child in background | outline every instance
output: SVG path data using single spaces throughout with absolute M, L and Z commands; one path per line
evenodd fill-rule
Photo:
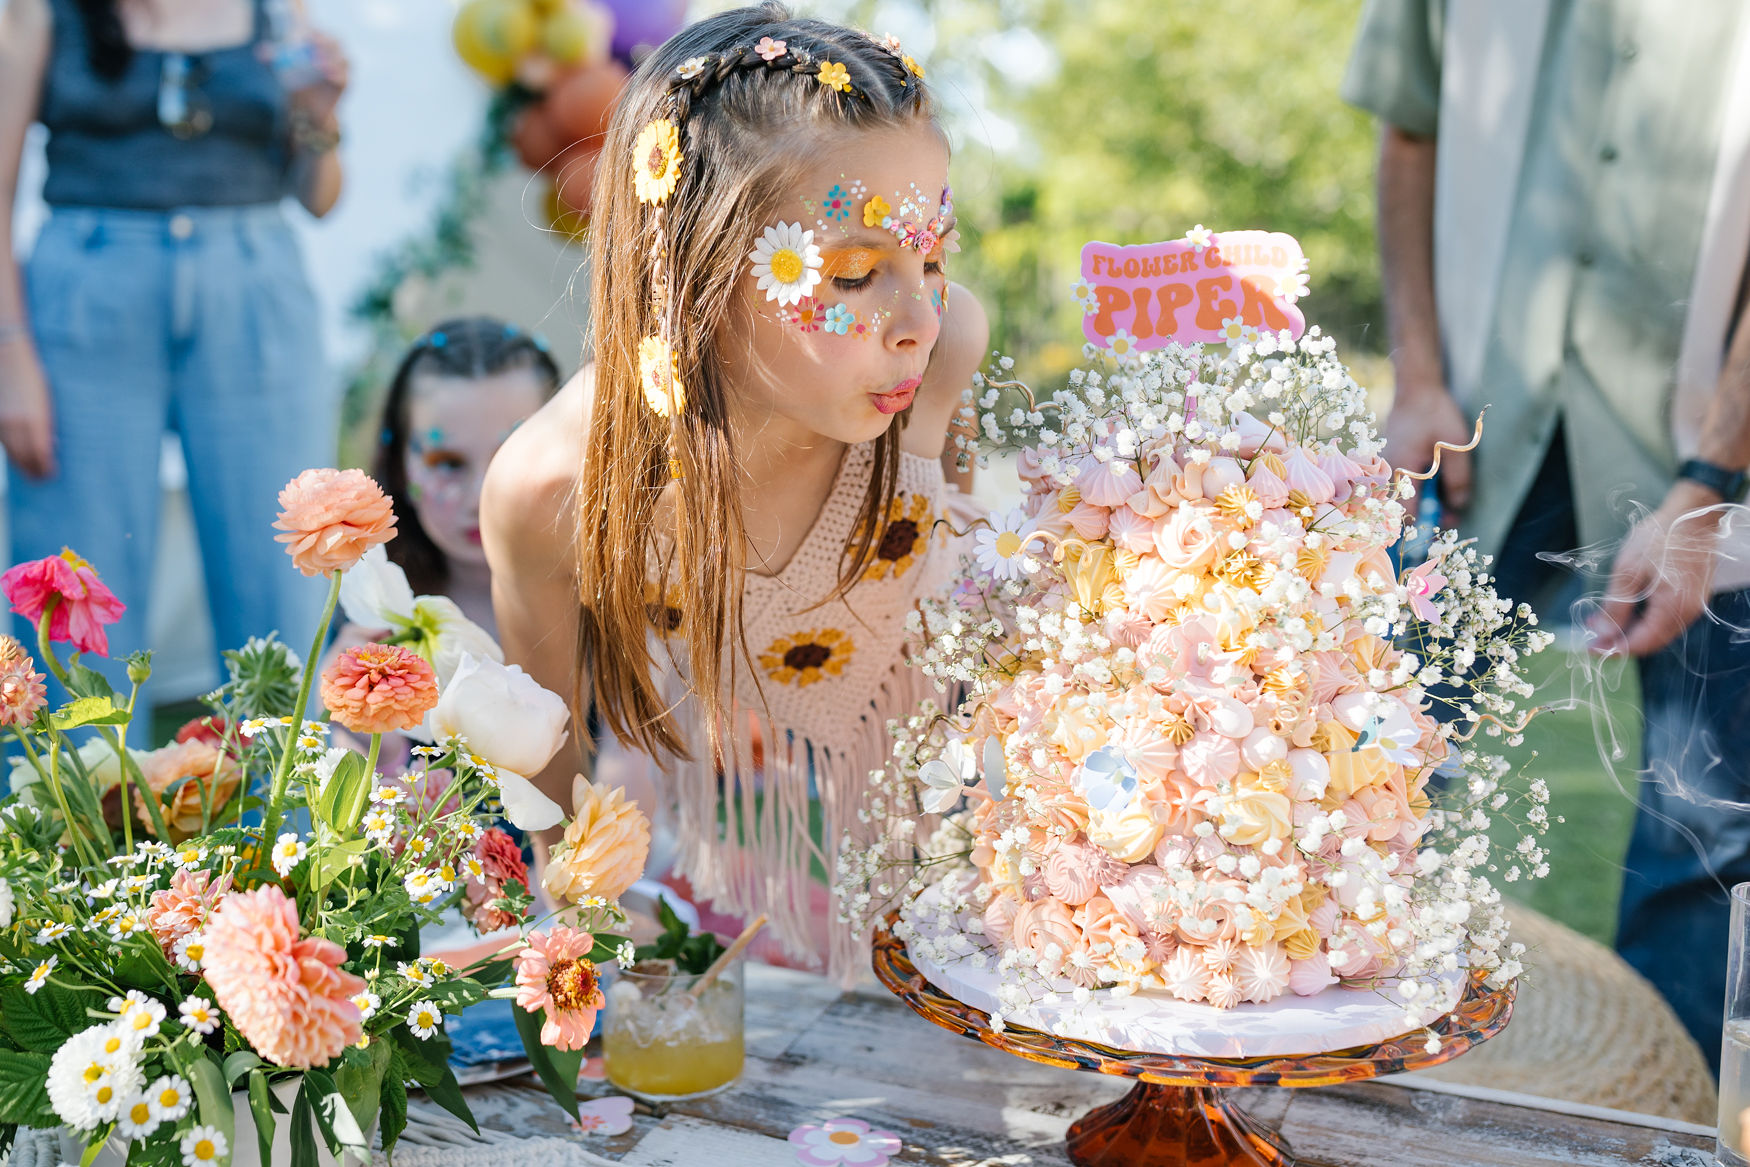
M 985 348 L 987 325 L 977 300 L 948 282 L 945 266 L 956 245 L 947 148 L 921 68 L 899 45 L 765 4 L 698 21 L 644 59 L 622 94 L 601 155 L 592 218 L 592 377 L 576 379 L 510 440 L 488 477 L 482 512 L 505 656 L 557 693 L 581 692 L 618 750 L 647 758 L 656 780 L 644 808 L 658 828 L 672 826 L 678 876 L 724 914 L 767 913 L 784 948 L 850 977 L 867 965 L 861 939 L 834 925 L 825 892 L 842 836 L 857 829 L 867 778 L 891 753 L 885 723 L 939 697 L 903 656 L 908 612 L 950 573 L 943 526 L 958 497 L 943 475 L 951 427 Z M 583 759 L 565 749 L 537 781 L 562 802 Z

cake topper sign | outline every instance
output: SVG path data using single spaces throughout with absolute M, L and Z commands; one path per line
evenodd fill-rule
M 1298 339 L 1307 324 L 1295 301 L 1306 292 L 1306 260 L 1298 241 L 1286 233 L 1250 230 L 1215 233 L 1198 226 L 1180 240 L 1126 247 L 1097 241 L 1085 244 L 1081 254 L 1081 281 L 1076 292 L 1085 309 L 1084 335 L 1093 344 L 1123 352 L 1163 348 L 1168 345 L 1239 340 L 1255 332 L 1288 330 Z

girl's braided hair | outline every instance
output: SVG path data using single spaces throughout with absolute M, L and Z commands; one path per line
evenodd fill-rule
M 579 492 L 579 710 L 592 695 L 607 727 L 648 752 L 688 752 L 653 680 L 645 570 L 659 498 L 672 505 L 673 551 L 664 557 L 659 602 L 682 609 L 687 672 L 714 747 L 734 698 L 724 642 L 750 660 L 740 624 L 744 537 L 725 352 L 749 245 L 784 209 L 781 203 L 840 134 L 934 124 L 934 107 L 920 68 L 892 41 L 817 20 L 795 19 L 777 2 L 722 13 L 685 28 L 643 61 L 623 93 L 603 148 L 592 210 L 592 342 L 596 381 Z M 876 440 L 874 466 L 857 533 L 846 548 L 840 590 L 859 577 L 870 560 L 897 480 L 900 434 L 896 425 Z

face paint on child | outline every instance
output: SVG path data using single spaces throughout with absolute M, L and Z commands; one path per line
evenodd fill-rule
M 407 403 L 409 436 L 404 463 L 409 497 L 416 509 L 419 523 L 446 557 L 461 563 L 485 565 L 479 530 L 479 493 L 488 463 L 511 429 L 538 410 L 545 399 L 538 374 L 531 368 L 515 368 L 478 379 L 416 374 Z

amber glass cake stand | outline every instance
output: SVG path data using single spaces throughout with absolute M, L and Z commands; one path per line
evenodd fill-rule
M 1283 1138 L 1242 1111 L 1229 1096 L 1228 1088 L 1264 1086 L 1303 1087 L 1330 1085 L 1431 1067 L 1458 1056 L 1506 1026 L 1512 1010 L 1513 987 L 1491 990 L 1473 978 L 1456 1008 L 1429 1027 L 1442 1039 L 1438 1052 L 1426 1052 L 1426 1029 L 1373 1045 L 1317 1054 L 1224 1059 L 1131 1052 L 1015 1026 L 993 1031 L 987 1014 L 941 991 L 915 968 L 904 944 L 892 932 L 892 915 L 875 933 L 872 967 L 883 984 L 922 1017 L 942 1027 L 1029 1060 L 1051 1065 L 1138 1079 L 1134 1088 L 1117 1102 L 1094 1109 L 1073 1124 L 1068 1133 L 1069 1159 L 1082 1167 L 1215 1167 L 1232 1163 L 1289 1167 L 1296 1161 Z

